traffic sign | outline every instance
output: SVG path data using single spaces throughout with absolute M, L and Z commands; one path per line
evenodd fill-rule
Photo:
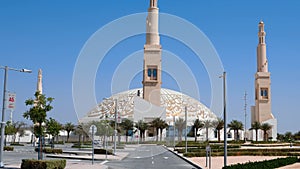
M 15 108 L 16 97 L 16 93 L 7 92 L 9 93 L 7 93 L 6 104 L 6 109 L 13 111 Z
M 97 132 L 97 127 L 95 125 L 91 125 L 89 129 L 89 133 L 94 134 Z

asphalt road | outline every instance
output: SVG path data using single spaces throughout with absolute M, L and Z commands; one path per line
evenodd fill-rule
M 140 145 L 142 146 L 136 148 L 135 151 L 131 151 L 129 155 L 121 161 L 112 161 L 105 164 L 105 165 L 109 167 L 109 169 L 191 169 L 196 168 L 180 158 L 167 150 L 164 147 L 155 145 Z

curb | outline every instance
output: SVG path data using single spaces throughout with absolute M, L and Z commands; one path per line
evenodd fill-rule
M 164 148 L 174 154 L 188 163 L 195 167 L 197 168 L 195 169 L 202 169 L 202 168 L 193 162 L 182 156 L 181 156 L 175 152 L 169 149 L 165 146 L 163 146 Z

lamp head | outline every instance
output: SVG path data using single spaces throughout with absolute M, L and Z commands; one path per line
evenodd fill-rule
M 32 73 L 32 70 L 25 69 L 21 69 L 20 72 L 31 73 Z

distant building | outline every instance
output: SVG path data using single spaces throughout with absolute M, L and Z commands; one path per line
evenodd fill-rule
M 264 24 L 261 20 L 259 23 L 259 30 L 258 34 L 259 42 L 257 48 L 257 71 L 255 75 L 255 106 L 251 106 L 251 121 L 252 125 L 255 122 L 260 122 L 261 124 L 266 123 L 270 124 L 273 128 L 269 131 L 268 136 L 272 138 L 273 141 L 275 141 L 277 136 L 277 121 L 274 117 L 272 113 L 271 106 L 272 106 L 271 97 L 271 82 L 270 73 L 268 70 L 268 62 L 266 52 L 266 45 L 265 40 L 266 34 L 264 30 Z M 263 134 L 261 130 L 258 134 L 258 140 L 261 141 L 263 140 Z M 255 131 L 252 131 L 252 139 L 256 138 L 255 133 L 256 135 Z

